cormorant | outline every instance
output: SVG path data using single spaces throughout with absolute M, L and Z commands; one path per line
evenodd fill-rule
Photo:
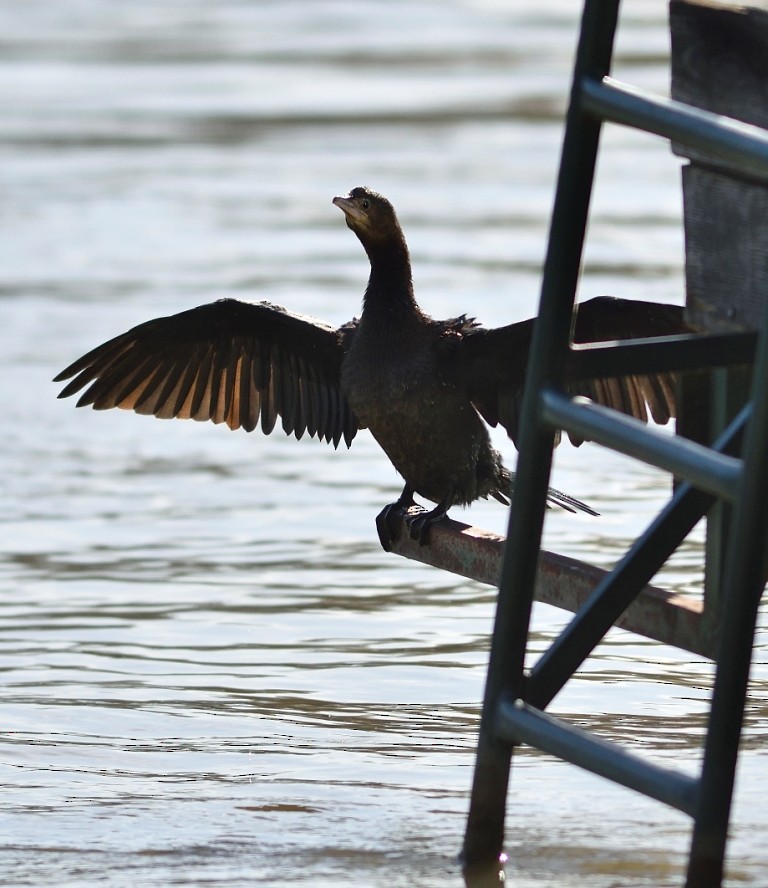
M 444 517 L 451 506 L 491 496 L 507 504 L 513 477 L 490 442 L 486 424 L 503 426 L 516 441 L 520 402 L 533 319 L 490 330 L 465 315 L 440 322 L 425 314 L 415 301 L 408 248 L 391 202 L 368 188 L 356 187 L 346 196 L 332 199 L 367 252 L 371 268 L 360 317 L 338 328 L 265 302 L 251 304 L 228 298 L 143 323 L 86 353 L 54 378 L 57 382 L 74 376 L 58 397 L 67 397 L 88 385 L 76 405 L 103 409 L 118 407 L 162 418 L 187 418 L 225 423 L 232 429 L 272 431 L 279 415 L 285 434 L 315 436 L 337 446 L 342 438 L 349 447 L 359 428 L 368 428 L 406 483 L 399 498 L 378 515 L 377 526 L 384 549 L 390 548 L 400 513 L 414 504 L 414 493 L 437 504 L 434 510 L 409 518 L 411 536 L 425 544 L 430 526 Z M 581 342 L 663 335 L 684 330 L 681 308 L 599 296 L 578 306 L 573 337 Z M 648 409 L 656 422 L 665 423 L 674 415 L 674 388 L 671 374 L 573 383 L 573 391 L 646 421 Z M 549 490 L 548 501 L 567 509 L 596 513 L 586 505 L 558 491 Z

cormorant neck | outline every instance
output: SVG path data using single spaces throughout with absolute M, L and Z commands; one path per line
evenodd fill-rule
M 383 314 L 393 317 L 401 316 L 405 313 L 420 313 L 414 297 L 410 260 L 407 246 L 401 234 L 400 238 L 389 240 L 383 243 L 364 244 L 371 266 L 369 281 L 364 297 L 364 309 L 369 313 Z

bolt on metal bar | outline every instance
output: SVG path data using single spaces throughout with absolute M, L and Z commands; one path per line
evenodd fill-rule
M 606 76 L 601 79 L 586 77 L 582 80 L 579 96 L 582 107 L 597 118 L 653 133 L 686 146 L 708 152 L 730 171 L 740 177 L 748 176 L 768 183 L 768 133 L 762 128 L 693 107 L 672 99 L 664 98 Z
M 698 799 L 698 779 L 644 760 L 628 752 L 612 742 L 607 741 L 545 713 L 519 699 L 512 701 L 504 700 L 500 703 L 497 714 L 497 729 L 510 743 L 527 743 L 534 747 L 657 800 L 690 815 L 695 811 Z
M 733 501 L 742 467 L 742 460 L 714 452 L 710 448 L 685 438 L 669 436 L 649 428 L 641 421 L 584 399 L 575 399 L 551 389 L 541 391 L 542 419 L 554 427 L 576 432 L 583 437 L 689 480 L 699 488 L 714 494 L 729 502 Z

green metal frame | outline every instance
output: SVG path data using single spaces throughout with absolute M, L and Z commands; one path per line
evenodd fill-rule
M 764 333 L 671 337 L 617 345 L 571 346 L 570 333 L 602 123 L 613 122 L 651 132 L 687 146 L 706 149 L 737 175 L 768 183 L 768 132 L 621 84 L 609 78 L 619 0 L 585 0 L 537 320 L 527 375 L 515 491 L 502 570 L 463 856 L 466 866 L 498 860 L 502 851 L 507 792 L 514 746 L 526 743 L 634 789 L 691 815 L 694 824 L 686 885 L 690 888 L 713 888 L 721 884 L 734 778 L 756 621 L 768 563 L 768 339 Z M 717 501 L 730 502 L 733 514 L 721 587 L 716 670 L 701 773 L 697 778 L 647 761 L 544 712 L 546 707 L 617 619 L 706 512 Z M 535 666 L 527 672 L 524 664 L 555 435 L 561 427 L 667 470 L 682 479 L 670 501 Z M 572 401 L 565 391 L 565 379 L 576 371 L 582 376 L 718 367 L 745 362 L 745 356 L 755 359 L 749 402 L 711 448 L 678 436 L 673 438 L 600 406 Z

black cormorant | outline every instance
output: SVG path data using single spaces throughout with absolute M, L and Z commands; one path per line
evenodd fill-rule
M 425 314 L 415 301 L 407 244 L 390 201 L 367 188 L 357 187 L 346 197 L 333 198 L 369 256 L 371 270 L 360 317 L 338 328 L 265 302 L 251 304 L 227 298 L 137 326 L 88 352 L 56 376 L 55 382 L 73 377 L 58 397 L 67 397 L 87 386 L 78 403 L 100 409 L 118 407 L 162 418 L 188 418 L 225 423 L 232 429 L 272 431 L 279 416 L 286 434 L 315 436 L 337 446 L 342 438 L 348 447 L 360 428 L 368 428 L 406 483 L 399 498 L 376 518 L 382 546 L 389 549 L 400 512 L 413 504 L 414 493 L 437 504 L 433 510 L 410 518 L 410 534 L 425 543 L 431 526 L 452 506 L 491 496 L 506 504 L 514 476 L 503 466 L 501 455 L 492 447 L 485 423 L 503 426 L 516 441 L 521 397 L 533 319 L 489 330 L 466 316 L 438 321 Z M 597 297 L 578 306 L 573 337 L 582 342 L 664 335 L 684 331 L 681 308 L 645 302 Z M 573 383 L 573 391 L 641 419 L 666 423 L 675 412 L 673 376 L 665 374 Z M 549 490 L 550 503 L 595 514 L 588 506 L 558 491 Z

